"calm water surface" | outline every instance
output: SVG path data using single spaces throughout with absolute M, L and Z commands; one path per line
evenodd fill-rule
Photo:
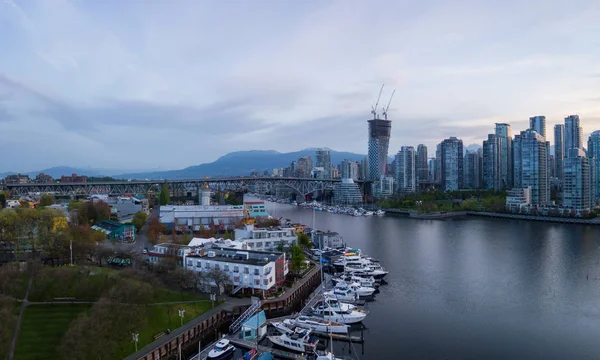
M 388 283 L 368 306 L 371 315 L 364 321 L 366 327 L 364 347 L 354 344 L 360 359 L 600 359 L 600 228 L 586 226 L 469 218 L 462 220 L 432 221 L 389 216 L 364 218 L 317 212 L 315 218 L 316 229 L 338 231 L 348 244 L 363 249 L 368 255 L 378 258 L 390 273 L 386 277 Z M 312 210 L 268 202 L 268 211 L 272 216 L 288 218 L 308 225 L 312 224 Z M 336 355 L 348 355 L 353 349 L 347 344 L 336 344 Z

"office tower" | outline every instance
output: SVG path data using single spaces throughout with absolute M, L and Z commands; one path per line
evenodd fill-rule
M 563 207 L 579 210 L 587 209 L 591 208 L 593 194 L 591 190 L 592 186 L 590 172 L 590 161 L 585 155 L 583 149 L 571 148 L 567 157 L 564 162 L 563 200 Z
M 511 188 L 513 185 L 513 170 L 512 145 L 512 134 L 511 125 L 504 123 L 495 123 L 495 135 L 501 139 L 500 166 L 500 173 L 501 189 Z
M 481 183 L 480 179 L 482 178 L 481 171 L 481 160 L 482 152 L 478 150 L 476 151 L 467 151 L 464 157 L 464 187 L 471 189 L 477 189 L 481 188 Z
M 521 155 L 521 134 L 516 134 L 513 140 L 512 152 L 513 160 L 513 186 L 518 188 L 522 188 L 522 183 L 521 172 L 522 168 L 521 163 L 522 162 Z
M 346 159 L 341 162 L 340 169 L 342 179 L 352 179 L 355 181 L 359 179 L 360 164 L 357 161 L 353 160 Z
M 553 155 L 549 155 L 548 158 L 548 173 L 549 179 L 555 178 L 555 171 L 556 167 L 555 160 L 555 156 Z M 550 153 L 548 149 L 548 154 Z
M 331 177 L 331 166 L 332 168 L 330 150 L 325 148 L 321 148 L 316 150 L 316 163 L 315 167 L 319 168 L 320 167 L 324 169 L 324 174 L 323 178 L 330 179 Z
M 361 162 L 361 173 L 360 171 L 361 177 L 359 177 L 363 180 L 368 180 L 369 172 L 369 167 L 368 156 L 365 156 Z
M 544 137 L 531 129 L 529 129 L 521 132 L 520 141 L 520 171 L 521 169 L 520 179 L 522 188 L 531 187 L 531 201 L 532 205 L 547 205 L 550 197 L 550 192 L 548 174 L 548 156 L 546 143 Z
M 297 165 L 296 176 L 300 178 L 307 178 L 311 177 L 312 167 L 313 169 L 312 162 L 312 157 L 308 156 L 304 157 L 302 157 L 297 160 Z
M 582 129 L 580 126 L 580 120 L 578 115 L 571 115 L 565 118 L 564 131 L 564 149 L 565 159 L 570 153 L 570 149 L 574 148 L 579 149 L 583 148 L 582 137 Z
M 431 181 L 435 183 L 435 166 L 436 160 L 435 158 L 432 158 L 428 159 L 429 178 Z
M 530 129 L 535 131 L 539 134 L 545 138 L 546 138 L 546 120 L 545 116 L 533 116 L 535 117 L 530 117 Z
M 429 181 L 429 171 L 427 153 L 427 147 L 420 143 L 417 147 L 416 164 L 417 180 L 417 184 L 420 182 L 425 182 Z
M 555 177 L 562 180 L 563 176 L 564 151 L 565 150 L 564 145 L 564 125 L 560 124 L 556 124 L 554 128 L 555 153 L 554 157 L 555 161 Z
M 485 189 L 499 190 L 503 189 L 502 176 L 502 139 L 494 134 L 489 134 L 488 139 L 483 142 L 483 178 L 484 180 L 483 185 Z
M 441 188 L 446 191 L 458 190 L 463 188 L 463 145 L 462 140 L 458 139 L 455 137 L 451 137 L 444 140 L 441 144 Z
M 600 131 L 594 131 L 590 136 L 588 140 L 587 154 L 590 159 L 591 171 L 591 184 L 594 196 L 594 205 L 600 198 Z
M 401 193 L 408 192 L 416 192 L 416 166 L 415 162 L 416 158 L 416 153 L 414 147 L 410 146 L 402 146 L 400 151 L 397 154 L 395 160 L 396 165 L 395 180 L 396 190 Z
M 441 143 L 436 145 L 436 152 L 434 164 L 434 181 L 437 185 L 441 185 L 442 181 L 442 164 L 441 166 L 442 160 L 442 145 Z
M 370 180 L 377 180 L 386 175 L 388 160 L 388 151 L 391 128 L 391 120 L 375 118 L 368 121 L 369 138 L 368 143 L 368 156 L 369 170 L 368 175 Z

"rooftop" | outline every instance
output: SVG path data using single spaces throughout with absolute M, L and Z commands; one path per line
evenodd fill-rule
M 230 249 L 222 248 L 214 248 L 210 250 L 187 255 L 187 258 L 194 258 L 198 259 L 202 258 L 206 260 L 253 265 L 265 265 L 270 262 L 276 261 L 281 257 L 282 253 L 278 252 L 268 252 L 249 250 Z M 210 252 L 214 252 L 214 256 L 208 256 Z

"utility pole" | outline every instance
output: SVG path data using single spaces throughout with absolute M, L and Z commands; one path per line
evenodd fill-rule
M 137 352 L 138 350 L 137 345 L 139 338 L 139 333 L 132 333 L 132 337 L 135 344 L 135 351 Z
M 73 266 L 73 259 L 72 244 L 72 238 L 70 241 L 70 265 Z
M 179 309 L 178 312 L 180 317 L 181 323 L 181 327 L 183 324 L 183 319 L 185 311 L 184 309 Z

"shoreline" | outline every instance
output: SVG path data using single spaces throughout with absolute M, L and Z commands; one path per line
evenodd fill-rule
M 396 209 L 382 209 L 387 213 L 393 214 L 408 215 L 409 218 L 421 220 L 442 220 L 460 217 L 467 217 L 471 216 L 480 217 L 498 218 L 502 219 L 517 220 L 540 221 L 547 222 L 573 224 L 592 225 L 600 225 L 600 218 L 585 219 L 581 218 L 557 217 L 530 215 L 489 212 L 463 211 L 439 213 L 420 214 L 415 211 Z

